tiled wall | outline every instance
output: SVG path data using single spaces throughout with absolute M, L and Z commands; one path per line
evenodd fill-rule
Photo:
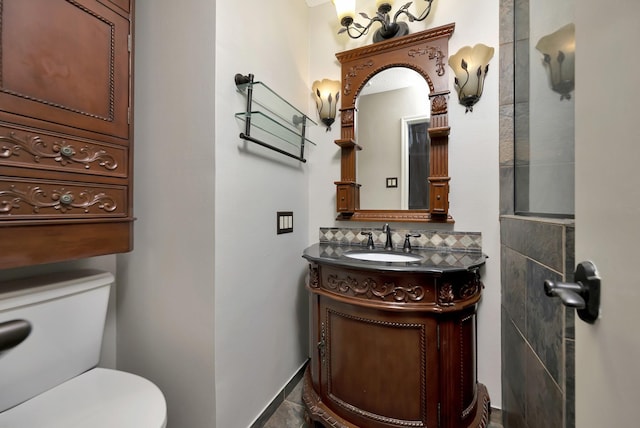
M 502 349 L 503 421 L 505 428 L 569 428 L 574 426 L 574 339 L 573 330 L 574 310 L 565 308 L 558 299 L 549 298 L 544 294 L 543 285 L 545 279 L 560 281 L 570 281 L 573 268 L 573 255 L 574 229 L 572 220 L 546 220 L 517 216 L 503 216 L 501 220 L 502 294 Z
M 514 43 L 520 43 L 518 51 L 527 57 L 524 47 L 528 46 L 527 34 L 517 34 L 516 28 L 529 26 L 521 21 L 514 27 L 514 9 L 529 7 L 529 0 L 500 0 L 500 227 L 502 286 L 502 404 L 503 424 L 505 428 L 573 428 L 575 424 L 575 403 L 574 380 L 575 342 L 573 333 L 574 311 L 565 309 L 559 301 L 545 296 L 543 287 L 544 279 L 571 281 L 574 263 L 574 228 L 572 220 L 555 220 L 515 216 L 515 197 L 527 199 L 527 194 L 514 195 L 514 169 L 520 167 L 528 154 L 526 145 L 528 130 L 514 127 L 514 116 L 527 116 L 528 101 L 527 90 L 518 90 L 518 97 L 514 93 L 514 86 L 525 84 L 514 79 L 514 69 L 518 69 L 518 76 L 527 76 L 519 70 L 528 68 L 528 61 L 519 56 L 514 59 Z M 517 135 L 519 152 L 515 148 L 514 142 Z M 517 206 L 526 209 L 522 201 Z M 522 124 L 528 120 L 518 120 Z
M 392 229 L 392 241 L 395 248 L 402 248 L 406 234 L 419 234 L 420 236 L 410 238 L 411 247 L 430 249 L 441 251 L 458 251 L 481 252 L 482 248 L 482 238 L 480 232 L 455 232 L 409 229 L 396 229 Z M 365 233 L 371 232 L 376 247 L 384 247 L 386 240 L 386 233 L 382 232 L 381 228 L 373 228 L 367 227 L 359 228 L 321 227 L 319 231 L 319 241 L 344 245 L 366 245 L 368 237 Z
M 519 54 L 527 56 L 528 32 L 520 30 L 528 27 L 528 22 L 514 21 L 514 10 L 529 7 L 529 0 L 500 0 L 500 175 L 502 326 L 501 338 L 502 356 L 502 404 L 504 428 L 573 428 L 575 403 L 574 382 L 575 341 L 573 333 L 574 311 L 565 309 L 557 299 L 544 296 L 543 283 L 545 279 L 571 281 L 574 264 L 574 228 L 572 220 L 550 220 L 531 217 L 515 216 L 514 169 L 522 166 L 528 155 L 528 129 L 524 129 L 529 120 L 518 120 L 519 126 L 514 126 L 514 116 L 525 118 L 528 114 L 528 92 L 519 90 L 514 94 L 514 85 L 528 86 L 527 75 L 518 69 L 519 79 L 514 78 L 514 65 L 523 66 L 523 61 L 514 59 L 514 47 L 517 43 Z M 528 195 L 521 193 L 516 197 L 524 199 L 517 204 L 520 209 L 525 209 Z M 521 171 L 518 177 L 526 177 L 526 171 Z M 516 137 L 519 143 L 516 150 L 514 143 Z

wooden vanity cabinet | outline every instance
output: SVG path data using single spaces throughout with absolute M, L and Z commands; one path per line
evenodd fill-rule
M 355 428 L 426 427 L 436 428 L 487 427 L 489 419 L 489 397 L 485 387 L 476 380 L 476 310 L 482 287 L 477 270 L 446 273 L 413 273 L 368 271 L 311 263 L 308 286 L 311 296 L 311 362 L 305 375 L 303 398 L 309 422 L 318 426 Z
M 82 258 L 92 256 L 130 251 L 132 247 L 133 200 L 132 187 L 132 90 L 133 74 L 132 54 L 133 0 L 0 0 L 0 269 Z

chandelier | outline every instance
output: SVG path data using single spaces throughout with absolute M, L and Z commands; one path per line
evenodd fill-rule
M 408 24 L 403 21 L 398 22 L 398 18 L 402 15 L 406 15 L 409 22 L 422 21 L 427 18 L 431 10 L 432 0 L 424 0 L 428 3 L 424 11 L 417 17 L 408 10 L 413 2 L 409 2 L 400 7 L 391 18 L 391 12 L 393 4 L 393 0 L 376 0 L 376 5 L 377 11 L 374 17 L 370 17 L 365 13 L 359 13 L 360 16 L 368 21 L 366 26 L 354 21 L 355 11 L 355 0 L 332 0 L 342 27 L 337 34 L 347 33 L 351 38 L 356 39 L 367 34 L 374 23 L 378 23 L 382 26 L 373 34 L 373 41 L 378 42 L 397 37 L 409 34 Z

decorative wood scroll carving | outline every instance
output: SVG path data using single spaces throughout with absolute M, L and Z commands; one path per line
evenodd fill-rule
M 310 263 L 309 266 L 309 276 L 308 283 L 309 287 L 314 288 L 319 288 L 319 277 L 318 266 Z
M 449 213 L 448 139 L 449 131 L 447 106 L 449 90 L 445 61 L 448 56 L 448 40 L 454 30 L 454 23 L 406 36 L 396 38 L 336 54 L 342 66 L 342 103 L 341 138 L 335 142 L 341 147 L 341 179 L 335 182 L 337 189 L 337 204 L 338 220 L 373 221 L 454 222 Z M 362 148 L 355 139 L 355 127 L 357 111 L 355 105 L 357 96 L 369 79 L 381 71 L 391 67 L 406 67 L 414 70 L 424 77 L 430 88 L 431 110 L 431 119 L 429 133 L 431 143 L 429 180 L 429 210 L 360 210 L 360 186 L 356 181 L 356 152 Z
M 445 282 L 439 286 L 437 298 L 439 306 L 447 307 L 454 306 L 458 302 L 465 301 L 475 296 L 479 295 L 483 286 L 478 271 L 470 271 L 466 276 L 468 277 L 464 281 L 454 283 L 450 282 Z
M 391 300 L 397 302 L 419 302 L 424 298 L 425 294 L 424 287 L 418 285 L 400 286 L 391 283 L 385 282 L 381 284 L 371 278 L 367 278 L 360 283 L 355 278 L 347 277 L 342 279 L 335 275 L 329 275 L 327 279 L 326 285 L 328 289 L 343 294 L 357 296 L 363 296 L 369 298 L 376 297 L 382 300 Z
M 12 185 L 6 190 L 0 190 L 0 214 L 12 214 L 13 210 L 19 211 L 25 205 L 30 206 L 34 215 L 40 214 L 47 209 L 57 211 L 64 214 L 70 212 L 75 209 L 79 209 L 88 215 L 94 207 L 107 213 L 112 213 L 118 209 L 118 204 L 114 198 L 103 192 L 85 188 L 81 190 L 66 189 L 63 187 L 53 187 L 49 191 L 40 186 L 28 186 L 23 189 L 19 189 L 16 185 Z
M 4 143 L 0 146 L 0 158 L 9 158 L 13 156 L 20 156 L 21 152 L 27 152 L 32 156 L 34 162 L 39 162 L 43 159 L 51 159 L 63 166 L 73 163 L 79 163 L 83 165 L 86 170 L 90 168 L 93 163 L 107 170 L 112 171 L 118 169 L 118 163 L 114 157 L 104 150 L 93 146 L 85 145 L 81 147 L 77 147 L 72 143 L 63 140 L 47 142 L 40 136 L 36 135 L 26 135 L 22 138 L 18 137 L 15 132 L 11 132 L 6 136 L 0 136 L 0 143 Z

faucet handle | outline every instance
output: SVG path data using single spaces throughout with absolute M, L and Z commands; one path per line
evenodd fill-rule
M 373 238 L 373 233 L 369 231 L 370 232 L 361 231 L 360 234 L 364 235 L 368 235 L 367 245 L 367 249 L 371 250 L 375 248 Z
M 406 252 L 410 252 L 411 250 L 410 237 L 414 237 L 416 238 L 421 236 L 422 235 L 418 233 L 416 234 L 407 233 L 405 236 L 405 239 L 403 247 L 403 251 Z

